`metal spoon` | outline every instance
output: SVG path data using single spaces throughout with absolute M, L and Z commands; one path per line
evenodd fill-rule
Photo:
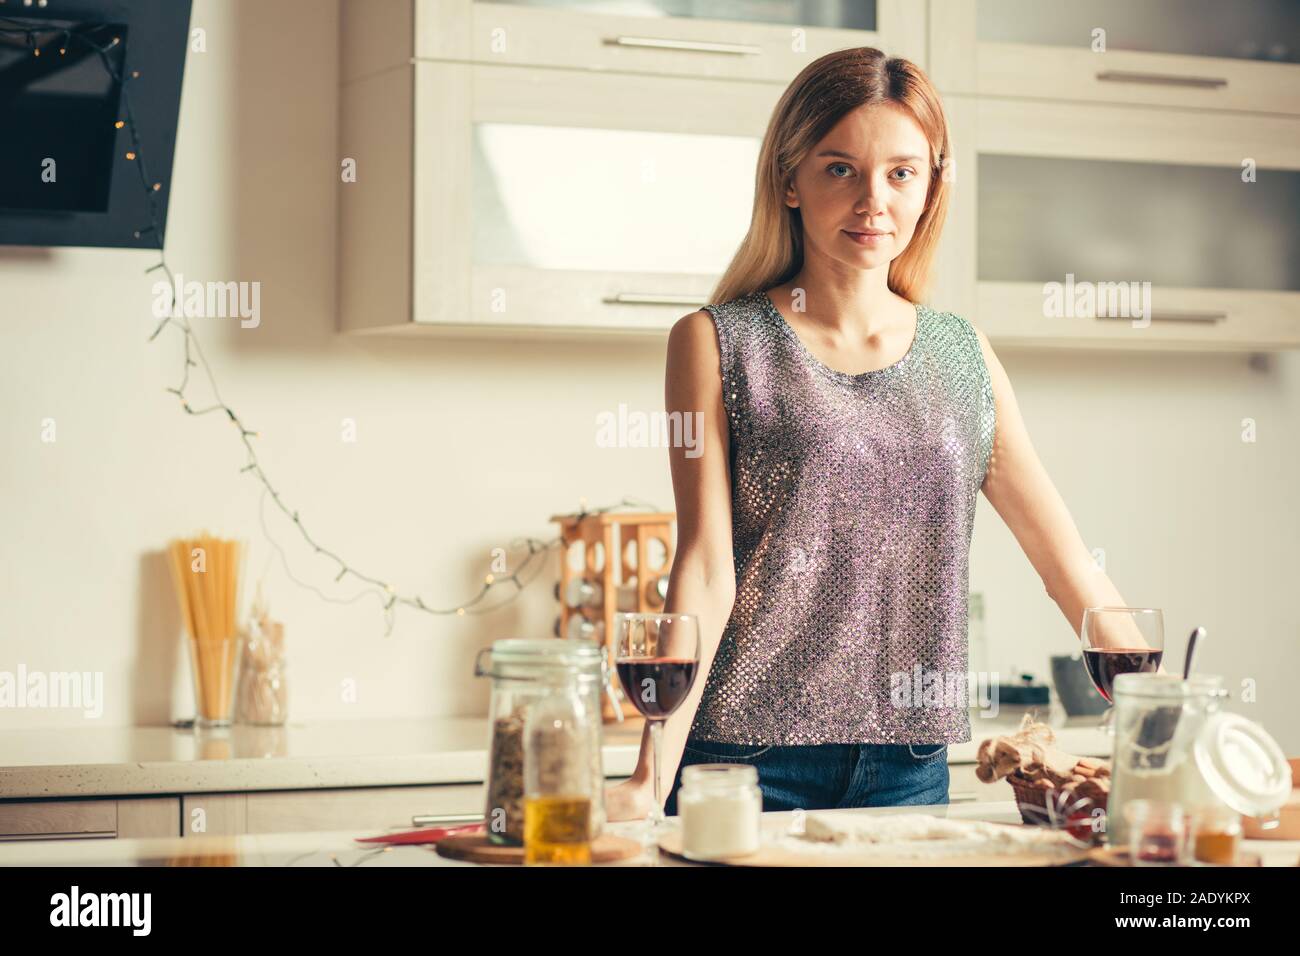
M 1187 650 L 1185 655 L 1183 679 L 1186 680 L 1190 675 L 1192 669 L 1193 657 L 1197 644 L 1198 640 L 1206 635 L 1206 628 L 1198 626 L 1190 635 L 1188 641 Z

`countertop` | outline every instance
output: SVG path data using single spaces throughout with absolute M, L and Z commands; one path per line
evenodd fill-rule
M 0 843 L 0 866 L 129 866 L 133 865 L 206 866 L 435 866 L 458 867 L 481 865 L 445 859 L 428 846 L 406 846 L 380 850 L 358 847 L 354 838 L 373 834 L 331 831 L 219 837 L 215 836 L 155 839 L 75 840 Z M 882 814 L 906 812 L 922 812 L 952 818 L 1018 824 L 1022 821 L 1013 801 L 939 805 L 818 811 L 833 814 Z M 1243 841 L 1243 849 L 1260 854 L 1266 866 L 1295 866 L 1300 858 L 1300 841 L 1247 841 Z M 652 866 L 699 866 L 649 847 L 638 857 L 610 865 Z M 621 822 L 608 825 L 611 832 L 639 840 L 645 831 L 645 822 Z M 764 829 L 788 830 L 792 812 L 770 812 L 762 814 Z
M 0 731 L 0 799 L 123 796 L 186 793 L 480 783 L 485 779 L 489 735 L 486 717 L 433 718 L 305 722 L 270 729 L 240 725 L 225 731 L 202 731 L 172 727 L 88 727 Z M 1096 730 L 1098 717 L 1068 718 L 1056 709 L 1045 719 L 1056 731 L 1060 748 L 1080 755 L 1109 756 L 1110 740 Z M 605 726 L 603 754 L 607 776 L 621 778 L 631 774 L 639 751 L 642 720 Z M 1023 709 L 1003 707 L 996 716 L 981 716 L 972 710 L 972 741 L 949 745 L 949 763 L 974 763 L 979 742 L 988 736 L 1007 733 L 1018 726 Z

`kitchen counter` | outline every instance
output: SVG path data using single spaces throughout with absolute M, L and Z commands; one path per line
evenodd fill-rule
M 429 718 L 290 723 L 282 727 L 237 726 L 219 732 L 171 727 L 67 728 L 0 732 L 0 798 L 90 797 L 95 796 L 480 783 L 485 779 L 489 735 L 487 718 Z M 640 726 L 606 728 L 603 756 L 610 777 L 631 774 L 639 748 Z
M 0 843 L 0 866 L 129 866 L 134 865 L 205 866 L 435 866 L 460 867 L 481 865 L 442 858 L 430 846 L 404 846 L 381 850 L 358 847 L 354 838 L 376 834 L 333 831 L 310 833 L 282 833 L 224 837 L 196 837 L 153 839 L 77 840 Z M 875 815 L 906 812 L 922 812 L 953 818 L 1016 824 L 1021 822 L 1014 802 L 989 802 L 951 805 L 829 810 L 824 813 Z M 1300 841 L 1250 841 L 1242 842 L 1245 850 L 1259 853 L 1267 866 L 1294 866 L 1300 858 Z M 648 865 L 689 866 L 699 865 L 655 851 L 644 851 L 639 857 L 609 865 Z M 620 822 L 609 825 L 611 831 L 637 840 L 644 831 L 644 822 Z M 792 812 L 763 813 L 764 828 L 787 829 Z
M 309 722 L 268 729 L 241 725 L 219 732 L 170 727 L 88 727 L 0 731 L 0 799 L 27 799 L 338 788 L 481 783 L 485 778 L 489 737 L 486 717 Z M 1067 719 L 1059 709 L 1047 716 L 1062 749 L 1082 755 L 1109 755 L 1110 741 L 1096 730 L 1097 717 Z M 603 754 L 607 776 L 619 778 L 631 775 L 639 749 L 642 721 L 606 726 Z M 949 764 L 974 763 L 979 742 L 987 736 L 1008 733 L 1018 725 L 1023 709 L 1003 707 L 996 717 L 983 717 L 972 711 L 972 741 L 949 746 Z

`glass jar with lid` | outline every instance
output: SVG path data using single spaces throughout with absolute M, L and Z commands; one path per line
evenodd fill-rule
M 592 808 L 602 781 L 592 779 L 590 752 L 593 742 L 590 730 L 593 720 L 588 697 L 580 688 L 577 670 L 554 668 L 543 673 L 544 693 L 530 704 L 524 726 L 524 833 L 525 863 L 531 865 L 582 865 L 591 863 Z
M 485 798 L 485 822 L 489 841 L 499 845 L 524 845 L 525 725 L 532 707 L 553 692 L 557 681 L 561 683 L 571 678 L 584 706 L 585 718 L 583 725 L 587 740 L 585 758 L 592 791 L 590 833 L 593 841 L 604 828 L 604 773 L 601 756 L 602 734 L 600 698 L 603 681 L 603 659 L 600 645 L 587 640 L 510 638 L 499 640 L 478 653 L 474 674 L 492 678 L 488 718 L 490 739 Z
M 762 799 L 756 767 L 745 764 L 697 764 L 682 768 L 682 783 L 678 793 L 678 809 L 682 832 L 682 851 L 686 857 L 696 860 L 714 860 L 751 854 L 759 850 L 761 825 Z
M 1188 678 L 1158 673 L 1122 673 L 1114 681 L 1115 733 L 1111 787 L 1107 808 L 1108 841 L 1112 847 L 1128 845 L 1130 835 L 1124 805 L 1140 799 L 1180 805 L 1190 815 L 1212 807 L 1226 807 L 1244 815 L 1274 819 L 1291 791 L 1290 767 L 1279 745 L 1261 725 L 1222 709 L 1228 695 L 1219 675 L 1194 675 Z

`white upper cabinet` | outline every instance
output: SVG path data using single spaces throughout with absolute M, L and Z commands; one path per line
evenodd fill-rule
M 508 0 L 473 4 L 470 56 L 478 62 L 511 63 L 662 75 L 710 77 L 788 82 L 803 66 L 827 52 L 853 46 L 875 46 L 919 60 L 923 56 L 925 40 L 923 10 L 906 11 L 906 0 Z
M 344 0 L 344 81 L 411 59 L 439 59 L 673 76 L 715 77 L 786 82 L 808 63 L 827 52 L 848 47 L 875 46 L 924 64 L 926 41 L 923 0 L 500 0 L 496 3 L 467 0 Z
M 830 50 L 904 38 L 918 60 L 925 44 L 924 3 L 819 0 L 637 0 L 474 3 L 467 0 L 344 0 L 340 154 L 356 163 L 357 178 L 340 189 L 340 325 L 347 331 L 422 331 L 556 335 L 599 331 L 661 335 L 677 318 L 703 304 L 749 229 L 758 147 L 778 98 L 799 69 Z
M 931 0 L 931 72 L 942 91 L 1022 98 L 1068 100 L 1300 115 L 1300 3 L 1288 0 Z
M 945 288 L 991 338 L 1010 344 L 1145 349 L 1258 350 L 1300 347 L 1300 118 L 951 95 L 944 97 L 957 144 L 956 183 L 957 197 L 941 256 Z

